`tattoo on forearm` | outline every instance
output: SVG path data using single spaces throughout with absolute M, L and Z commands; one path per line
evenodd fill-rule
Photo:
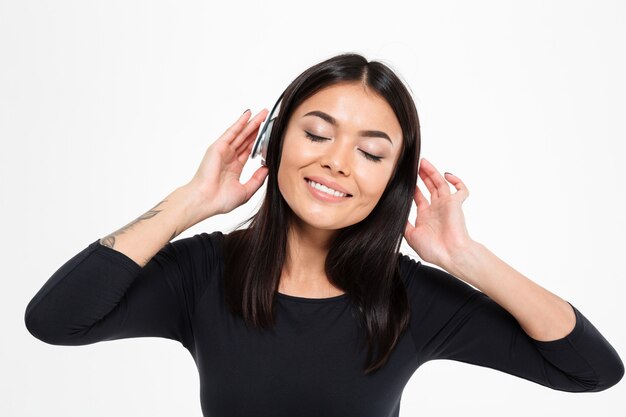
M 102 244 L 104 246 L 111 248 L 113 248 L 115 244 L 115 238 L 114 234 L 110 234 L 110 235 L 100 239 L 100 244 Z
M 141 221 L 149 219 L 157 215 L 157 214 L 163 210 L 156 210 L 156 206 L 157 207 L 168 200 L 163 200 L 148 211 L 131 222 L 114 232 L 100 239 L 101 244 L 110 248 L 114 248 L 116 236 L 122 234 L 133 226 Z M 173 236 L 169 239 L 171 240 L 177 233 L 175 231 Z

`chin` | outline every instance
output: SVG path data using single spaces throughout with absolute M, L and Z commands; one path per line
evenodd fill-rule
M 324 230 L 336 230 L 341 229 L 348 226 L 342 222 L 341 223 L 333 222 L 328 221 L 328 216 L 323 213 L 319 213 L 318 215 L 305 215 L 303 216 L 295 212 L 294 213 L 294 220 L 300 225 L 317 229 Z
M 323 230 L 338 230 L 343 229 L 361 222 L 364 219 L 343 219 L 340 221 L 336 221 L 332 222 L 328 221 L 328 215 L 324 215 L 324 213 L 320 213 L 318 216 L 314 215 L 300 216 L 294 213 L 297 220 L 300 224 L 303 224 L 316 229 Z

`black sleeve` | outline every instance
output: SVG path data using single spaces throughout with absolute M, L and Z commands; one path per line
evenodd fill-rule
M 527 335 L 514 316 L 485 294 L 445 271 L 417 262 L 405 255 L 401 256 L 401 271 L 405 280 L 411 309 L 411 332 L 416 345 L 420 365 L 428 360 L 449 359 L 494 369 L 523 378 L 556 390 L 574 392 L 604 390 L 618 383 L 624 374 L 624 366 L 616 351 L 589 320 L 572 305 L 576 318 L 575 328 L 565 337 L 550 341 L 538 341 Z
M 162 337 L 178 341 L 189 349 L 193 349 L 193 336 L 191 321 L 196 301 L 207 286 L 211 269 L 209 263 L 216 259 L 209 234 L 204 233 L 167 243 L 143 268 L 121 252 L 102 245 L 96 240 L 61 266 L 44 284 L 27 306 L 25 312 L 25 324 L 31 334 L 46 343 L 58 345 L 84 345 L 106 340 L 139 337 Z

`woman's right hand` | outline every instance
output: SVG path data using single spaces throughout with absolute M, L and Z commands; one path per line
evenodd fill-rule
M 199 221 L 216 214 L 221 214 L 229 212 L 248 201 L 262 185 L 268 173 L 268 168 L 264 165 L 258 168 L 245 184 L 240 184 L 240 178 L 243 168 L 249 157 L 261 123 L 269 113 L 267 109 L 263 109 L 248 121 L 250 111 L 248 110 L 214 142 L 208 148 L 195 175 L 187 185 L 197 198 Z

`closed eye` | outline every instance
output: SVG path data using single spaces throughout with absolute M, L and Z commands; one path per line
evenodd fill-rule
M 318 136 L 312 134 L 307 131 L 305 131 L 306 136 L 312 141 L 316 142 L 320 142 L 326 140 L 330 140 L 327 138 L 325 138 Z
M 304 131 L 306 135 L 311 141 L 316 142 L 320 142 L 328 140 L 330 140 L 329 138 L 319 137 L 321 136 L 314 135 L 307 131 Z M 369 160 L 373 161 L 374 162 L 380 162 L 382 158 L 383 157 L 376 156 L 368 153 L 362 150 L 360 150 L 365 157 Z
M 383 157 L 376 156 L 360 150 L 364 155 L 366 158 L 374 162 L 380 162 L 382 158 Z

